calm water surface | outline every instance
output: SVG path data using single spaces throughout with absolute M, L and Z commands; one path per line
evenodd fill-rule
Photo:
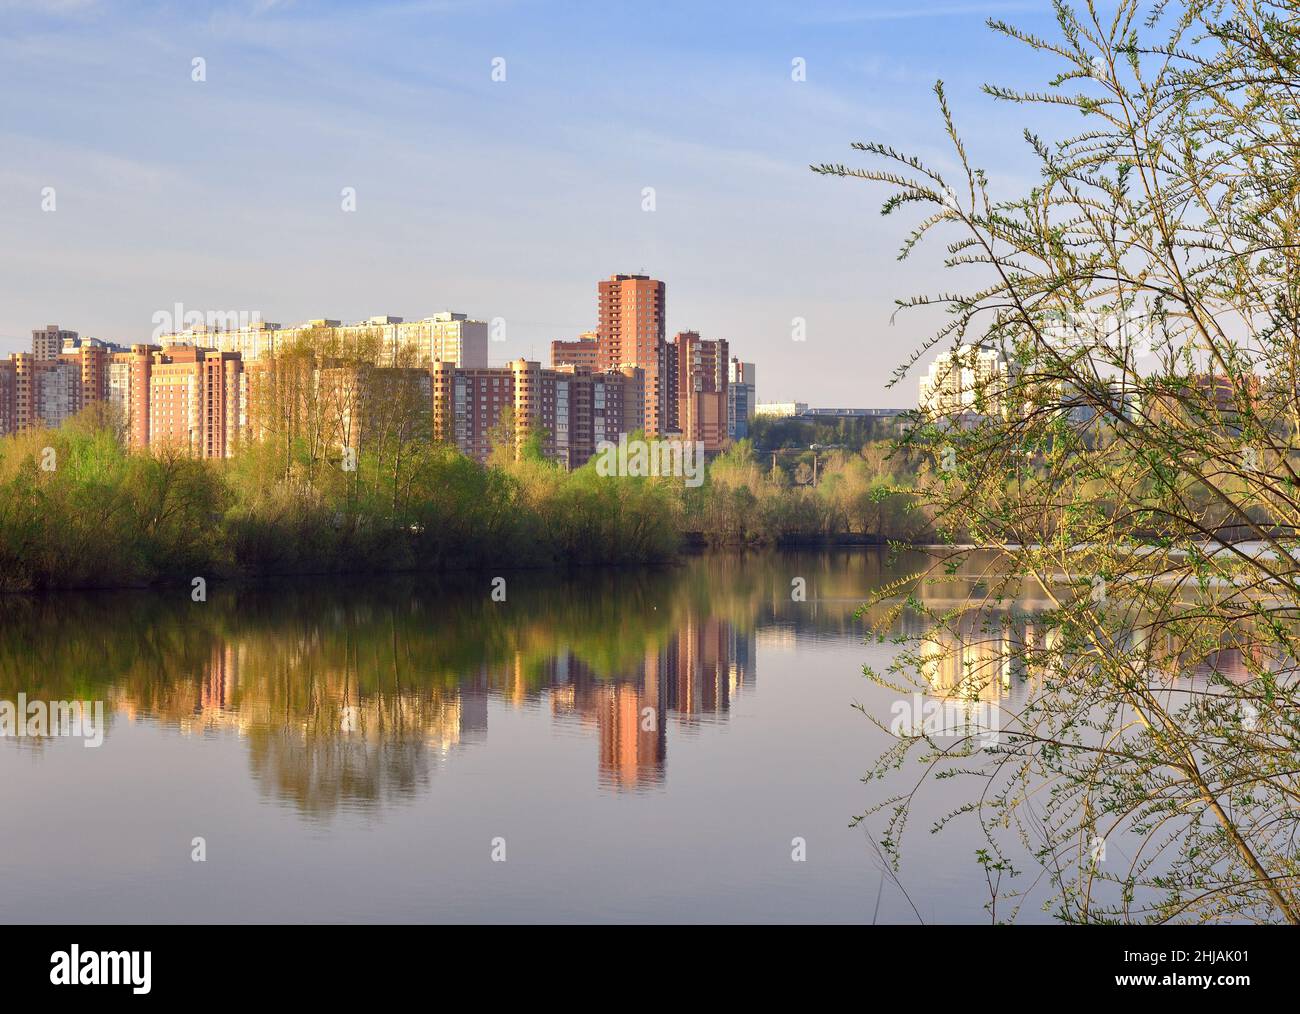
M 862 667 L 887 665 L 895 647 L 868 640 L 865 621 L 853 615 L 866 593 L 921 566 L 920 554 L 891 561 L 883 550 L 697 557 L 676 567 L 579 575 L 508 574 L 506 602 L 492 602 L 488 576 L 449 580 L 404 578 L 373 584 L 303 581 L 257 591 L 213 589 L 206 603 L 192 603 L 187 592 L 109 593 L 0 602 L 0 697 L 105 700 L 110 721 L 103 747 L 88 750 L 76 739 L 0 739 L 0 921 L 927 921 L 984 921 L 987 888 L 973 855 L 981 840 L 969 824 L 932 836 L 924 822 L 960 800 L 941 782 L 923 798 L 898 884 L 886 876 L 863 830 L 848 825 L 889 789 L 861 779 L 888 739 L 853 704 L 888 722 L 894 695 L 864 678 Z M 790 599 L 795 576 L 806 579 L 807 601 Z M 195 837 L 206 840 L 207 862 L 190 860 Z M 791 861 L 794 838 L 806 840 L 806 862 Z M 506 862 L 492 861 L 496 839 L 503 840 Z

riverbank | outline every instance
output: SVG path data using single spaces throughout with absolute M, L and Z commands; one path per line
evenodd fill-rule
M 56 431 L 37 431 L 0 439 L 0 592 L 169 586 L 214 580 L 256 581 L 276 576 L 494 571 L 664 563 L 693 548 L 865 546 L 912 539 L 922 526 L 906 492 L 898 493 L 862 454 L 827 463 L 818 487 L 803 486 L 781 473 L 765 473 L 743 441 L 711 462 L 704 484 L 694 488 L 671 476 L 602 476 L 590 465 L 570 471 L 542 458 L 536 448 L 503 448 L 484 466 L 445 444 L 418 442 L 364 452 L 346 463 L 296 441 L 249 444 L 231 459 L 199 460 L 176 453 L 131 453 L 116 430 L 99 418 L 76 418 Z
M 682 534 L 683 548 L 700 551 L 706 550 L 723 551 L 753 548 L 799 549 L 804 548 L 865 547 L 878 547 L 900 542 L 911 546 L 910 540 L 894 538 L 877 533 L 834 532 L 822 533 L 792 533 L 778 537 L 770 543 L 717 542 L 710 539 L 706 533 L 699 531 L 690 531 Z

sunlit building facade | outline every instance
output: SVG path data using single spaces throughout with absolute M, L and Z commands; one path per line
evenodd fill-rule
M 997 416 L 1003 412 L 1007 396 L 1006 386 L 1009 374 L 1006 361 L 998 350 L 974 346 L 962 346 L 938 357 L 919 382 L 919 407 L 922 414 L 933 420 L 955 421 L 972 416 Z
M 570 468 L 578 468 L 590 458 L 601 440 L 617 441 L 619 434 L 633 432 L 641 427 L 640 404 L 644 381 L 641 370 L 631 367 L 594 373 L 570 365 L 547 370 L 538 362 L 520 358 L 501 368 L 464 369 L 440 360 L 432 365 L 434 437 L 457 446 L 464 454 L 482 462 L 490 457 L 494 438 L 512 441 L 517 453 L 532 436 L 540 437 L 542 454 Z M 509 434 L 500 433 L 503 423 L 510 426 Z

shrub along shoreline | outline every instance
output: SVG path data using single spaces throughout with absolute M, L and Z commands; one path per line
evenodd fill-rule
M 873 474 L 866 450 L 829 466 L 816 490 L 760 468 L 748 443 L 742 442 L 712 462 L 705 485 L 689 489 L 676 477 L 600 477 L 592 464 L 570 472 L 543 459 L 533 445 L 518 455 L 497 452 L 485 467 L 446 445 L 430 442 L 402 444 L 398 455 L 361 453 L 354 470 L 287 442 L 245 446 L 231 460 L 199 460 L 177 452 L 133 453 L 124 448 L 119 429 L 88 413 L 58 428 L 0 438 L 0 591 L 22 592 L 61 588 L 103 588 L 188 583 L 194 578 L 257 580 L 274 576 L 644 564 L 670 561 L 689 544 L 717 547 L 804 543 L 845 537 L 866 542 L 910 538 L 903 495 L 887 492 L 887 476 Z

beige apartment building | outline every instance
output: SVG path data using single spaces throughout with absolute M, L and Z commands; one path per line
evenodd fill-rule
M 108 398 L 110 358 L 120 347 L 97 339 L 80 338 L 76 332 L 61 329 L 56 325 L 48 325 L 45 329 L 33 331 L 33 352 L 12 354 L 0 364 L 0 435 L 41 427 L 56 428 L 88 406 Z
M 62 329 L 56 324 L 47 324 L 44 329 L 33 329 L 32 334 L 32 354 L 37 361 L 48 361 L 58 359 L 66 342 L 75 342 L 78 337 L 78 332 Z
M 199 325 L 160 338 L 163 345 L 191 345 L 239 354 L 246 364 L 286 351 L 306 339 L 321 355 L 355 355 L 361 352 L 382 366 L 429 367 L 436 358 L 470 368 L 485 368 L 488 364 L 489 324 L 471 319 L 465 314 L 445 311 L 415 322 L 392 316 L 376 316 L 350 325 L 336 319 L 320 318 L 289 326 L 259 320 L 240 327 L 221 329 Z

